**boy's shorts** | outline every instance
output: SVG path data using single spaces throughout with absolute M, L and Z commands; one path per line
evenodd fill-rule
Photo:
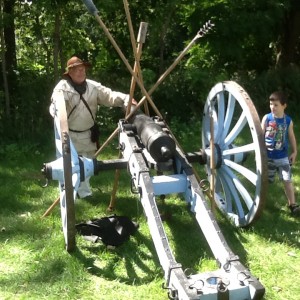
M 284 181 L 291 182 L 292 180 L 291 167 L 287 156 L 286 158 L 278 159 L 268 159 L 268 178 L 270 183 L 274 182 L 276 172 L 277 174 L 278 172 L 279 179 Z

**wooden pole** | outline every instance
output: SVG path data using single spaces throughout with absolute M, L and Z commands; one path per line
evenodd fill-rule
M 151 94 L 165 78 L 175 67 L 196 41 L 198 39 L 204 36 L 214 25 L 209 21 L 198 31 L 196 35 L 193 39 L 188 45 L 181 53 L 173 63 L 161 76 L 153 87 L 147 92 L 141 82 L 138 78 L 136 74 L 134 74 L 133 70 L 119 47 L 107 28 L 101 19 L 98 13 L 98 10 L 92 1 L 88 0 L 83 0 L 83 1 L 87 8 L 90 13 L 94 16 L 96 20 L 99 24 L 117 52 L 131 74 L 135 79 L 141 90 L 144 95 L 144 97 L 140 100 L 138 104 L 133 111 L 129 114 L 125 120 L 130 118 L 137 109 L 144 103 L 146 99 L 149 101 L 157 115 L 162 118 L 161 114 L 154 104 L 150 97 Z M 100 149 L 95 153 L 95 158 L 101 151 L 118 132 L 118 127 L 110 136 Z
M 129 5 L 127 0 L 123 0 L 127 21 L 129 29 L 131 42 L 134 55 L 135 59 L 134 69 L 134 73 L 138 76 L 143 86 L 144 86 L 142 78 L 142 75 L 140 63 L 140 59 L 142 51 L 142 47 L 145 42 L 147 32 L 148 24 L 149 23 L 141 22 L 137 38 L 137 48 L 136 45 L 135 35 L 134 32 L 131 17 L 129 9 Z M 131 82 L 133 86 L 132 92 L 133 91 L 134 92 L 136 81 L 134 77 L 132 75 L 132 80 Z M 149 116 L 149 112 L 147 102 L 145 102 L 144 105 L 145 111 Z M 127 108 L 127 115 L 130 113 L 131 109 L 131 103 L 129 104 Z
M 200 36 L 198 32 L 197 34 L 189 44 L 184 49 L 181 53 L 169 67 L 159 78 L 157 81 L 151 88 L 148 92 L 148 95 L 151 95 L 164 80 L 178 64 L 193 45 Z M 118 128 L 117 127 L 108 138 L 102 145 L 98 150 L 95 155 L 96 158 L 99 154 L 109 143 L 115 136 L 118 132 Z M 128 120 L 141 105 L 144 104 L 147 99 L 147 96 L 143 96 L 136 107 L 135 108 L 124 120 Z M 157 116 L 162 117 L 160 113 Z
M 46 211 L 42 216 L 42 218 L 46 217 L 47 216 L 52 212 L 55 207 L 60 201 L 60 197 L 58 197 Z
M 138 46 L 136 51 L 133 51 L 136 53 L 135 58 L 134 69 L 134 73 L 137 75 L 141 74 L 141 71 L 139 62 L 141 55 L 142 49 L 142 45 L 145 41 L 146 34 L 147 30 L 147 26 L 148 24 L 144 22 L 141 22 L 140 25 L 139 33 L 137 38 L 137 42 Z M 113 188 L 112 190 L 110 204 L 109 203 L 108 211 L 112 211 L 115 209 L 116 199 L 116 193 L 117 191 L 120 174 L 120 170 L 116 168 L 115 175 Z M 131 84 L 130 88 L 129 101 L 127 108 L 125 117 L 130 114 L 131 108 L 131 101 L 133 97 L 136 84 L 135 78 L 132 76 Z M 119 153 L 119 159 L 122 155 L 121 150 Z M 136 41 L 132 42 L 133 46 L 134 49 L 135 45 L 135 42 Z M 133 34 L 133 30 L 131 30 L 130 33 Z M 131 24 L 130 20 L 127 24 Z M 133 26 L 129 25 L 130 29 Z M 124 0 L 124 3 L 128 1 Z M 129 15 L 127 18 L 130 19 Z

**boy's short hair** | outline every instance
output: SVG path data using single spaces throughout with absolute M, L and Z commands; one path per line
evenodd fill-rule
M 287 97 L 284 92 L 280 91 L 276 91 L 272 93 L 269 98 L 269 101 L 278 101 L 282 104 L 281 105 L 287 104 Z

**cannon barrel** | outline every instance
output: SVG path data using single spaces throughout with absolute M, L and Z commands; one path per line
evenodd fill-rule
M 156 162 L 165 162 L 174 157 L 176 147 L 175 142 L 171 136 L 163 130 L 162 126 L 152 118 L 146 115 L 139 111 L 133 117 L 128 120 L 133 126 L 135 131 L 145 147 Z

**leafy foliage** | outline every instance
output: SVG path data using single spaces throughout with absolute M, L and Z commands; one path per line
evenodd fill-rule
M 222 80 L 235 80 L 244 85 L 259 108 L 263 99 L 275 89 L 282 88 L 290 92 L 292 106 L 298 94 L 298 79 L 300 51 L 296 19 L 300 9 L 297 1 L 290 0 L 262 1 L 239 1 L 217 0 L 212 1 L 180 0 L 137 0 L 128 2 L 135 36 L 138 33 L 140 22 L 148 22 L 148 31 L 141 58 L 142 73 L 146 89 L 150 89 L 162 74 L 174 61 L 206 21 L 211 20 L 215 25 L 214 30 L 198 41 L 154 94 L 153 98 L 159 109 L 170 118 L 175 118 L 183 122 L 192 117 L 199 117 L 208 92 L 215 83 Z M 10 99 L 5 99 L 4 78 L 0 80 L 0 132 L 4 138 L 26 139 L 30 137 L 41 139 L 41 128 L 48 128 L 51 121 L 47 113 L 51 91 L 63 72 L 68 58 L 75 54 L 89 61 L 94 65 L 89 76 L 116 90 L 127 92 L 130 85 L 131 76 L 103 31 L 87 11 L 82 1 L 47 0 L 35 1 L 15 0 L 14 5 L 14 14 L 8 15 L 2 9 L 3 29 L 9 24 L 5 20 L 14 20 L 16 40 L 16 56 L 17 66 L 8 65 L 7 69 Z M 132 66 L 134 59 L 123 1 L 93 1 L 99 10 L 99 15 Z M 290 61 L 288 65 L 278 65 L 278 61 L 288 61 L 280 58 L 288 52 Z M 136 100 L 143 96 L 138 86 L 135 93 Z M 7 112 L 7 101 L 12 111 L 11 116 Z M 293 47 L 291 56 L 289 48 Z M 110 117 L 104 122 L 109 123 Z

